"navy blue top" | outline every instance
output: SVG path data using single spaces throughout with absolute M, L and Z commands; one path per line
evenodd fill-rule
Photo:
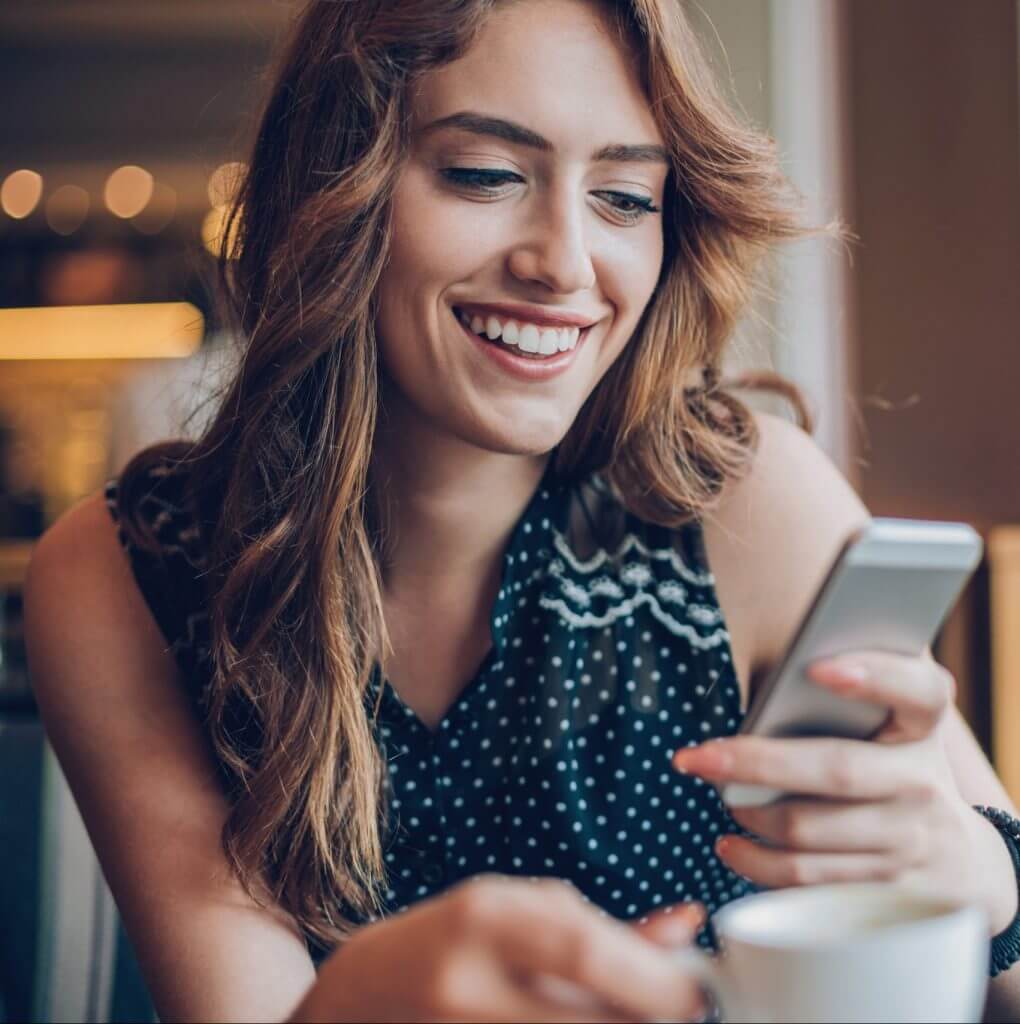
M 713 843 L 722 832 L 738 831 L 711 785 L 671 769 L 671 756 L 678 748 L 735 733 L 743 714 L 729 642 L 697 522 L 672 530 L 646 523 L 629 514 L 596 478 L 581 486 L 560 484 L 549 469 L 517 524 L 504 555 L 500 588 L 491 613 L 492 650 L 434 731 L 427 728 L 376 670 L 365 706 L 383 689 L 375 733 L 389 771 L 390 819 L 385 851 L 388 874 L 387 911 L 396 911 L 470 876 L 485 872 L 566 878 L 603 910 L 621 919 L 638 918 L 657 907 L 692 898 L 703 902 L 710 913 L 752 888 L 714 855 Z M 137 510 L 161 541 L 159 554 L 142 551 L 122 537 L 136 581 L 198 701 L 210 676 L 209 625 L 201 574 L 206 565 L 196 518 L 190 511 L 178 470 L 154 467 Z M 116 519 L 117 481 L 106 487 L 108 506 Z

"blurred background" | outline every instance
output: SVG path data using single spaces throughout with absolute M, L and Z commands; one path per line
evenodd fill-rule
M 157 438 L 200 430 L 217 381 L 230 366 L 231 348 L 215 317 L 211 251 L 264 91 L 264 70 L 298 3 L 288 0 L 4 0 L 0 10 L 0 599 L 0 1020 L 152 1020 L 146 993 L 64 780 L 43 740 L 26 676 L 19 589 L 33 540 L 68 506 L 100 487 L 136 450 Z M 722 86 L 749 118 L 772 133 L 815 221 L 844 220 L 857 242 L 809 241 L 788 249 L 768 271 L 767 290 L 738 332 L 731 368 L 777 368 L 802 386 L 817 413 L 817 438 L 876 514 L 967 520 L 983 531 L 988 558 L 940 635 L 938 653 L 960 682 L 960 705 L 1017 800 L 1020 793 L 1020 695 L 1020 604 L 1020 75 L 1020 5 L 1014 0 L 703 0 L 685 5 L 702 36 Z

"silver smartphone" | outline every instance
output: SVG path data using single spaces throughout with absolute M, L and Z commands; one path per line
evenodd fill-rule
M 928 647 L 982 556 L 982 538 L 967 524 L 877 518 L 849 538 L 826 577 L 783 658 L 759 687 L 739 733 L 773 737 L 825 736 L 866 739 L 877 733 L 889 713 L 886 707 L 838 696 L 809 681 L 805 670 L 815 660 L 856 650 L 878 650 L 913 656 L 921 655 Z M 761 806 L 784 794 L 766 787 L 732 783 L 721 790 L 722 800 L 731 807 Z

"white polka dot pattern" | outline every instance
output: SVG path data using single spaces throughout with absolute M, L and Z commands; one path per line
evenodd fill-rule
M 639 917 L 660 906 L 696 898 L 712 911 L 752 888 L 717 859 L 712 846 L 720 833 L 737 830 L 712 787 L 670 768 L 675 749 L 736 732 L 742 715 L 726 630 L 696 523 L 673 531 L 639 521 L 616 506 L 621 528 L 615 540 L 580 558 L 573 546 L 572 513 L 579 491 L 556 482 L 550 469 L 522 517 L 505 552 L 501 584 L 490 618 L 494 648 L 434 731 L 427 728 L 376 673 L 366 695 L 366 708 L 374 707 L 382 686 L 375 732 L 387 765 L 390 812 L 386 840 L 387 912 L 395 912 L 474 874 L 488 872 L 568 878 L 597 906 L 622 919 Z M 137 580 L 179 660 L 200 693 L 203 666 L 208 667 L 207 618 L 194 586 L 203 562 L 193 547 L 182 547 L 181 535 L 193 541 L 196 534 L 164 474 L 149 497 L 166 555 L 160 564 L 128 545 Z M 116 516 L 116 481 L 107 486 L 107 501 Z

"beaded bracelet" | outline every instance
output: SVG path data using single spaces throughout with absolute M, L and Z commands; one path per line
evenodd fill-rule
M 1020 959 L 1020 910 L 1011 923 L 991 940 L 991 958 L 990 975 L 994 977 L 1011 966 Z M 1013 864 L 1018 886 L 1020 886 L 1020 821 L 1001 809 L 982 805 L 974 805 L 974 810 L 991 822 L 999 832 L 1008 848 Z

